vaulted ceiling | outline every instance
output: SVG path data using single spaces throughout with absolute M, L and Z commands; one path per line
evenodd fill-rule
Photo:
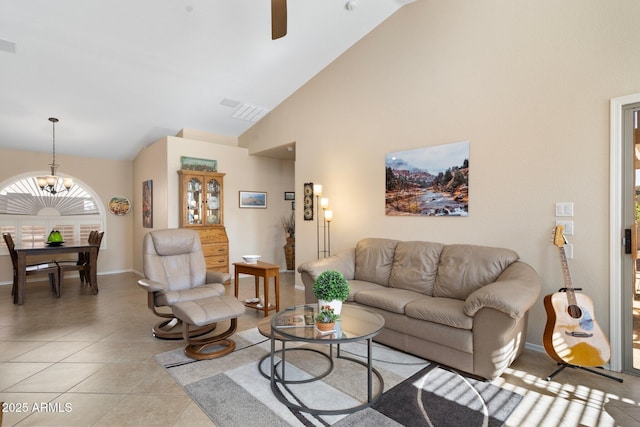
M 7 0 L 0 3 L 0 147 L 43 152 L 51 151 L 52 131 L 49 116 L 61 119 L 56 126 L 56 153 L 115 159 L 133 159 L 141 148 L 167 135 L 176 135 L 183 127 L 228 136 L 239 136 L 365 35 L 404 5 L 415 0 L 288 0 L 288 35 L 275 41 L 271 39 L 270 0 L 122 0 L 97 1 L 76 0 Z

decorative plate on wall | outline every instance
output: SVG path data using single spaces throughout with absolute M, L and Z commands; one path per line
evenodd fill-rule
M 114 196 L 109 200 L 108 204 L 108 208 L 111 213 L 118 216 L 126 215 L 131 209 L 131 205 L 129 199 L 125 197 L 118 197 Z

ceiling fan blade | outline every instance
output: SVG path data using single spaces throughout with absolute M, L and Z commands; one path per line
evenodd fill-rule
M 271 0 L 272 33 L 272 40 L 275 40 L 284 36 L 287 34 L 287 7 L 286 0 Z

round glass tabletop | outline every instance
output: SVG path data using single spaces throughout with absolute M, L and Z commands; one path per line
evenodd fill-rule
M 288 308 L 274 315 L 271 321 L 271 326 L 283 337 L 298 341 L 313 342 L 336 343 L 355 341 L 369 338 L 378 334 L 384 326 L 384 319 L 381 315 L 362 307 L 344 304 L 341 311 L 340 319 L 336 321 L 334 330 L 330 332 L 322 332 L 316 329 L 314 319 L 318 311 L 318 304 L 310 304 Z

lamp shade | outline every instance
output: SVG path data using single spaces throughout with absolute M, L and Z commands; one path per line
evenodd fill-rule
M 333 218 L 333 214 L 332 210 L 325 210 L 324 213 L 325 220 L 328 222 L 331 222 Z
M 322 185 L 320 184 L 314 184 L 313 187 L 314 195 L 317 196 L 321 196 L 322 194 Z

